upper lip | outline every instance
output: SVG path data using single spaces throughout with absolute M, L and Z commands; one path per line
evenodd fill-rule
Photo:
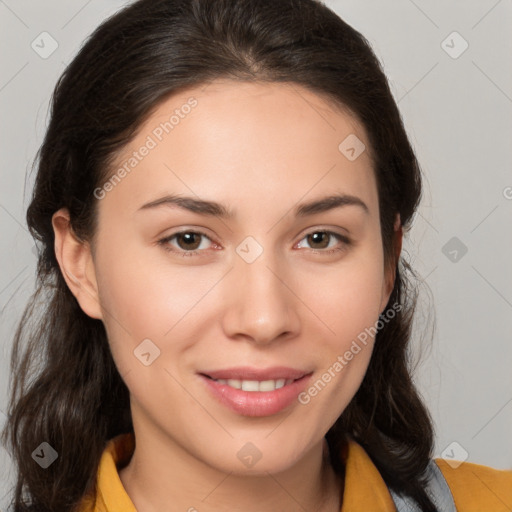
M 261 381 L 267 380 L 288 379 L 296 380 L 312 372 L 281 366 L 276 366 L 263 369 L 261 369 L 250 367 L 237 367 L 201 372 L 202 374 L 217 380 L 222 379 L 254 380 Z

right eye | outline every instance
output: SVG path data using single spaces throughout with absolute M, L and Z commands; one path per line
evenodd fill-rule
M 186 230 L 175 233 L 159 240 L 158 244 L 162 246 L 166 251 L 180 254 L 183 256 L 192 256 L 199 255 L 207 249 L 202 245 L 201 236 L 211 241 L 207 235 L 201 232 Z M 175 238 L 177 245 L 171 243 Z

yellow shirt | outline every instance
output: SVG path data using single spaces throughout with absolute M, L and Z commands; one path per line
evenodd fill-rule
M 461 512 L 512 512 L 512 470 L 498 470 L 476 464 L 465 462 L 454 468 L 445 460 L 436 458 L 436 462 L 441 470 L 452 492 L 457 510 Z M 348 442 L 345 460 L 345 477 L 343 501 L 341 512 L 396 512 L 393 501 L 386 485 L 372 461 L 360 445 L 352 440 Z M 138 512 L 126 492 L 119 477 L 117 468 L 129 461 L 135 446 L 133 434 L 122 434 L 108 441 L 100 461 L 97 477 L 98 489 L 95 505 L 90 499 L 83 500 L 81 512 Z

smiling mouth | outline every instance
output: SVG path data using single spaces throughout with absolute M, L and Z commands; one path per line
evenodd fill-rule
M 227 370 L 214 370 L 198 374 L 210 393 L 214 396 L 216 400 L 236 414 L 248 417 L 264 417 L 276 414 L 298 402 L 296 397 L 305 389 L 314 372 L 307 373 L 301 370 L 282 367 L 276 367 L 264 370 L 238 367 Z
M 290 384 L 299 379 L 279 379 L 261 380 L 263 381 L 255 380 L 225 379 L 215 379 L 205 374 L 204 376 L 221 384 L 227 385 L 235 389 L 251 392 L 263 392 L 274 391 Z

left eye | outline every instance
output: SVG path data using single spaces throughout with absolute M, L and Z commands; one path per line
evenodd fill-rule
M 308 244 L 319 244 L 321 247 L 309 247 L 314 250 L 320 249 L 320 252 L 332 253 L 333 252 L 342 249 L 336 246 L 336 243 L 330 246 L 329 242 L 333 240 L 337 240 L 342 242 L 342 244 L 349 245 L 350 242 L 348 238 L 340 234 L 331 231 L 323 230 L 319 230 L 308 233 L 301 241 L 306 239 Z M 332 247 L 336 247 L 334 250 L 324 250 Z

